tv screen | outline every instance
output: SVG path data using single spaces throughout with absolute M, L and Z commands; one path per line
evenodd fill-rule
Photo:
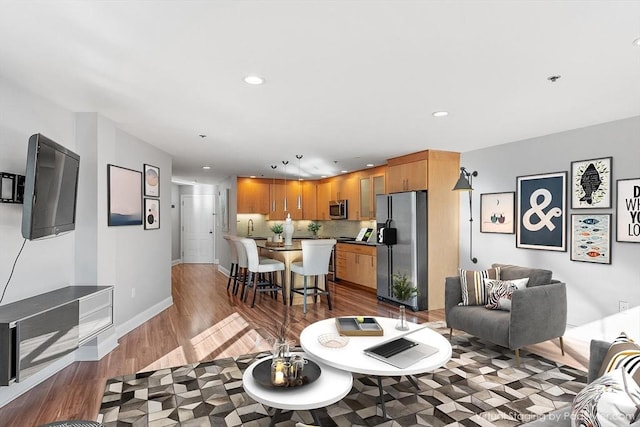
M 75 230 L 77 189 L 78 181 L 80 156 L 41 134 L 36 134 L 29 137 L 25 179 L 24 202 L 22 224 L 22 234 L 24 238 L 31 240 Z

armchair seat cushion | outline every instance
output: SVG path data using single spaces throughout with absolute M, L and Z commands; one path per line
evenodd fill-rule
M 487 340 L 494 343 L 505 347 L 509 347 L 508 336 L 509 338 L 510 312 L 498 310 L 490 310 L 482 306 L 457 306 L 451 308 L 451 314 L 456 320 L 454 329 L 462 330 L 470 334 Z

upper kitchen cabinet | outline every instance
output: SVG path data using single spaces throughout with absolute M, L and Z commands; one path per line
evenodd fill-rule
M 331 182 L 328 180 L 322 180 L 317 183 L 317 211 L 316 220 L 330 220 L 329 211 L 329 203 L 331 199 Z
M 362 172 L 359 178 L 359 219 L 364 220 L 371 219 L 375 219 L 376 215 L 376 195 L 381 194 L 385 194 L 385 177 L 386 167 L 383 166 L 368 170 Z
M 428 190 L 428 161 L 429 151 L 420 152 L 390 159 L 387 160 L 388 167 L 387 172 L 387 189 L 388 193 L 392 193 L 408 191 Z
M 269 196 L 269 184 L 267 180 L 252 178 L 237 177 L 237 213 L 244 213 L 268 214 L 270 209 Z
M 359 207 L 358 209 L 359 195 L 358 187 L 359 183 L 357 173 L 349 173 L 331 178 L 331 200 L 347 200 L 347 219 L 352 220 L 360 219 L 358 217 Z
M 288 213 L 292 219 L 297 220 L 303 219 L 303 213 L 301 209 L 297 209 L 297 199 L 300 190 L 299 181 L 295 181 L 289 180 L 285 182 L 284 180 L 276 180 L 270 184 L 270 191 L 271 207 L 268 213 L 270 220 L 284 220 L 287 216 Z
M 315 220 L 317 215 L 317 208 L 316 183 L 312 181 L 308 181 L 292 180 L 287 183 L 287 205 L 288 210 L 285 214 L 289 213 L 292 219 L 299 220 Z

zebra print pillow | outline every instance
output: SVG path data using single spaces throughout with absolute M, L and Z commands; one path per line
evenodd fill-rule
M 486 291 L 487 299 L 486 308 L 491 309 L 496 309 L 510 311 L 511 307 L 511 301 L 513 292 L 516 290 L 525 288 L 528 282 L 529 278 L 523 278 L 519 279 L 515 279 L 508 281 L 484 279 L 484 283 Z
M 636 383 L 640 384 L 640 346 L 627 336 L 625 332 L 621 332 L 619 336 L 612 343 L 606 355 L 600 368 L 599 376 L 619 368 L 623 369 L 632 376 Z

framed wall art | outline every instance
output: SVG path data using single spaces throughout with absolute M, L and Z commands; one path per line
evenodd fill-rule
M 159 173 L 159 168 L 148 164 L 144 164 L 144 197 L 159 197 L 159 186 L 160 180 Z
M 160 228 L 160 200 L 152 198 L 144 198 L 144 226 L 145 230 L 151 230 Z
M 561 251 L 567 251 L 566 238 L 566 191 L 567 171 L 551 173 L 517 177 L 517 192 L 516 213 L 518 221 L 516 247 L 521 248 Z
M 571 214 L 571 260 L 595 263 L 607 264 L 611 264 L 611 214 Z
M 484 233 L 494 233 L 515 234 L 515 218 L 514 214 L 515 198 L 515 192 L 503 192 L 501 193 L 486 193 L 480 195 L 480 221 L 480 231 Z
M 603 158 L 577 161 L 571 162 L 571 206 L 573 209 L 596 208 L 611 208 L 611 197 L 612 157 L 605 157 Z
M 635 178 L 631 179 L 621 179 L 616 181 L 617 189 L 616 215 L 617 219 L 616 236 L 616 241 L 621 242 L 625 242 L 640 243 L 640 178 Z
M 107 169 L 108 175 L 108 226 L 137 225 L 142 225 L 142 172 L 109 164 Z

